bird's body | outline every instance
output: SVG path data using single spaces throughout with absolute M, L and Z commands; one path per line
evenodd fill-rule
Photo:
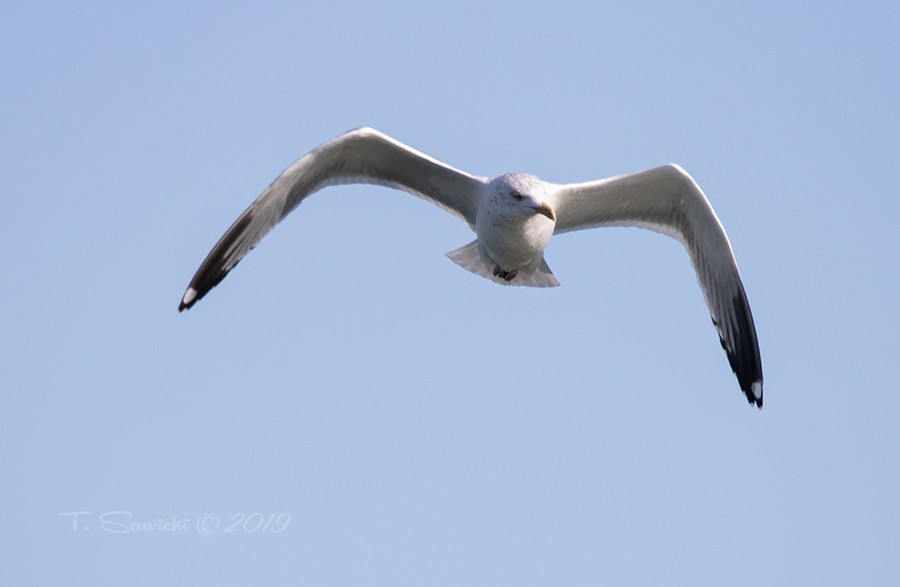
M 555 215 L 547 208 L 541 208 L 543 201 L 540 195 L 531 195 L 535 202 L 521 206 L 522 210 L 517 210 L 521 201 L 516 201 L 514 194 L 532 193 L 539 179 L 523 174 L 507 174 L 494 180 L 486 186 L 481 195 L 475 230 L 479 241 L 495 262 L 504 270 L 511 271 L 524 268 L 541 256 L 553 233 Z
M 312 193 L 330 184 L 373 183 L 401 189 L 429 200 L 461 218 L 476 232 L 476 240 L 448 254 L 451 259 L 466 269 L 502 285 L 555 286 L 559 284 L 543 257 L 543 251 L 553 234 L 597 226 L 638 226 L 666 234 L 679 240 L 688 251 L 721 341 L 748 401 L 762 407 L 762 369 L 754 323 L 728 239 L 708 201 L 692 178 L 677 165 L 667 165 L 638 173 L 581 184 L 555 185 L 525 173 L 509 173 L 490 179 L 464 173 L 372 129 L 364 128 L 348 132 L 299 159 L 277 178 L 237 220 L 214 247 L 193 278 L 179 306 L 179 311 L 190 308 L 221 280 L 268 231 Z

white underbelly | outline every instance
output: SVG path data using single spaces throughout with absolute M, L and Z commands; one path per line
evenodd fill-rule
M 477 232 L 479 241 L 491 258 L 503 269 L 509 271 L 525 267 L 541 257 L 544 248 L 552 235 L 553 227 L 553 222 L 541 215 L 535 215 L 520 223 L 489 222 L 484 226 L 477 226 Z

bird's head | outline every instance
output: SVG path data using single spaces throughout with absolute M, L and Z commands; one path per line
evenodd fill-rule
M 529 216 L 540 214 L 555 222 L 557 218 L 552 207 L 547 203 L 546 192 L 547 184 L 533 175 L 525 173 L 507 173 L 492 180 L 490 184 L 490 196 L 495 204 L 507 210 Z

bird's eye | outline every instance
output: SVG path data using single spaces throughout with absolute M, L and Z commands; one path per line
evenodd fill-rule
M 512 192 L 512 196 L 515 200 L 520 201 L 522 200 L 524 196 L 521 193 L 517 192 L 513 191 L 515 192 Z

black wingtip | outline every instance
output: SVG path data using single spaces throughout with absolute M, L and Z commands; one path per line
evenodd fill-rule
M 762 409 L 763 405 L 763 380 L 759 380 L 754 382 L 749 386 L 743 389 L 748 401 L 751 405 L 755 404 L 757 408 Z
M 179 305 L 178 309 L 179 313 L 183 312 L 184 310 L 189 309 L 202 297 L 195 288 L 191 286 L 186 291 Z
M 178 311 L 182 312 L 191 307 L 224 279 L 227 274 L 238 264 L 240 258 L 233 262 L 230 267 L 226 268 L 227 261 L 226 257 L 236 241 L 246 229 L 254 216 L 248 209 L 229 229 L 210 252 L 194 276 L 179 305 Z
M 755 327 L 751 312 L 742 285 L 739 294 L 734 297 L 732 301 L 733 314 L 732 331 L 735 335 L 731 345 L 720 335 L 720 342 L 727 355 L 729 362 L 741 388 L 751 405 L 755 404 L 761 410 L 763 403 L 763 381 L 762 366 Z

